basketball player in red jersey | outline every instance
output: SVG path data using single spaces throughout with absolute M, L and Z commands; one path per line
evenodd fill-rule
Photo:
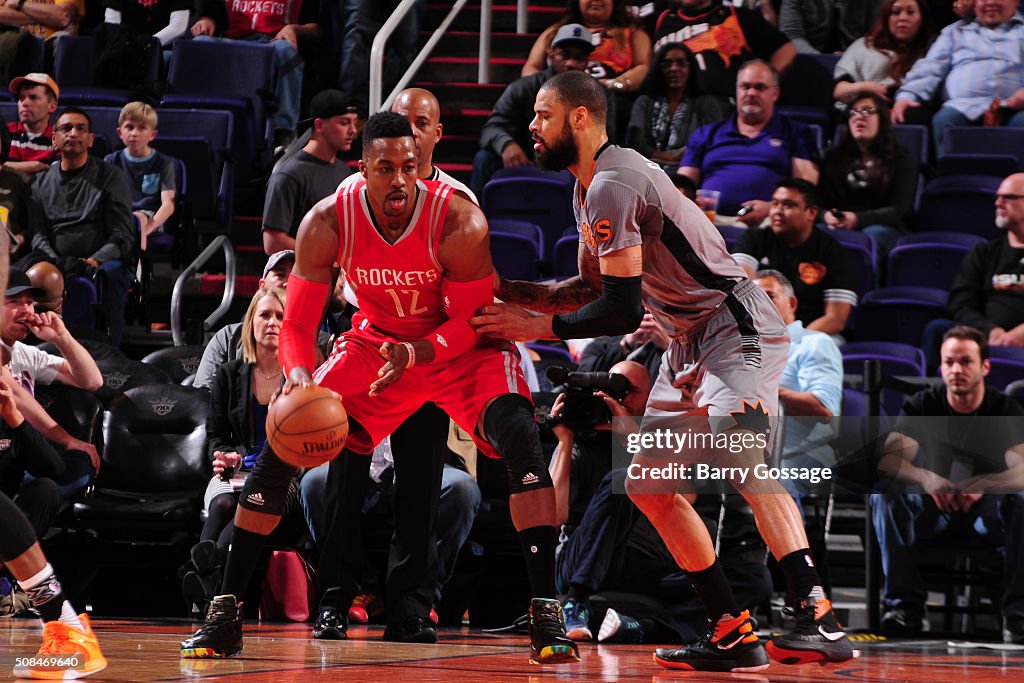
M 417 179 L 417 160 L 411 128 L 404 117 L 387 111 L 370 116 L 364 129 L 360 171 L 366 180 L 318 203 L 305 217 L 299 229 L 279 353 L 286 379 L 282 392 L 315 382 L 342 395 L 350 421 L 350 434 L 343 457 L 362 457 L 426 401 L 432 401 L 474 436 L 483 453 L 503 457 L 509 474 L 511 515 L 524 549 L 533 597 L 530 607 L 531 661 L 539 663 L 578 661 L 577 647 L 566 635 L 560 604 L 554 598 L 555 501 L 517 351 L 505 340 L 480 340 L 467 320 L 492 298 L 493 274 L 486 221 L 477 206 L 453 194 L 451 186 Z M 180 646 L 184 657 L 222 657 L 242 651 L 241 599 L 265 539 L 278 523 L 288 480 L 295 471 L 266 447 L 242 490 L 220 596 L 214 598 L 203 626 Z M 327 361 L 313 374 L 315 333 L 339 269 L 343 269 L 361 304 L 350 331 L 340 337 Z

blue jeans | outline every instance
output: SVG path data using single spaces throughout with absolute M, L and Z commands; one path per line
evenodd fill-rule
M 897 229 L 887 225 L 875 224 L 863 227 L 862 232 L 872 238 L 875 244 L 877 260 L 877 267 L 880 273 L 884 273 L 886 268 L 888 254 L 903 234 Z
M 110 329 L 111 342 L 113 346 L 119 347 L 122 338 L 124 325 L 126 296 L 132 281 L 132 274 L 128 266 L 119 259 L 114 259 L 101 264 L 100 269 L 106 277 L 103 292 L 103 304 L 108 312 Z
M 1005 544 L 1006 587 L 1002 601 L 1001 610 L 1004 616 L 1024 616 L 1024 553 L 1024 494 L 986 494 L 966 513 L 944 513 L 938 510 L 930 496 L 916 493 L 876 494 L 870 496 L 870 509 L 879 544 L 884 575 L 884 598 L 888 605 L 903 608 L 923 615 L 927 592 L 916 567 L 916 546 L 919 541 L 936 538 L 948 530 L 953 538 L 962 538 L 965 531 L 995 547 Z M 970 550 L 965 543 L 964 550 Z
M 298 120 L 304 69 L 304 64 L 300 53 L 285 40 L 272 40 L 272 36 L 261 34 L 252 34 L 239 41 L 270 45 L 274 49 L 274 58 L 278 79 L 274 89 L 277 100 L 277 110 L 273 116 L 273 129 L 295 131 Z M 196 40 L 232 41 L 232 39 L 220 37 L 196 36 Z
M 945 104 L 932 118 L 932 131 L 936 154 L 941 153 L 945 131 L 950 127 L 957 126 L 979 125 L 980 119 L 969 119 L 965 114 Z M 1018 111 L 1013 114 L 1006 124 L 1007 127 L 1024 127 L 1024 111 Z

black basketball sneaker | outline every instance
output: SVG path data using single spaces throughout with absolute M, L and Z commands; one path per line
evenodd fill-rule
M 735 617 L 727 613 L 715 621 L 709 621 L 708 631 L 696 642 L 677 649 L 659 648 L 654 653 L 654 661 L 665 668 L 685 670 L 717 672 L 754 672 L 766 669 L 769 665 L 769 660 L 756 634 L 748 611 L 745 610 Z
M 531 642 L 531 655 L 530 662 L 536 664 L 551 664 L 577 662 L 580 660 L 576 644 L 567 637 L 562 607 L 557 599 L 532 598 L 529 612 L 529 630 Z
M 796 626 L 788 633 L 773 637 L 766 647 L 769 656 L 776 661 L 785 664 L 791 664 L 841 662 L 852 658 L 854 653 L 851 643 L 839 625 L 828 600 L 811 598 L 802 601 L 794 611 Z
M 242 652 L 243 644 L 242 629 L 243 603 L 237 601 L 234 595 L 221 595 L 214 597 L 211 602 L 203 625 L 193 636 L 181 642 L 180 649 L 182 658 L 223 658 L 237 655 Z

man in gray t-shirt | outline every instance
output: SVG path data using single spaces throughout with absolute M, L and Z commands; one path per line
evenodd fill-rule
M 272 174 L 268 182 L 263 215 L 263 243 L 265 252 L 269 255 L 284 250 L 293 250 L 298 227 L 303 217 L 318 201 L 335 192 L 340 182 L 354 172 L 336 154 L 350 150 L 356 134 L 356 110 L 348 96 L 338 90 L 326 90 L 317 94 L 311 102 L 309 124 L 312 130 L 310 139 L 301 150 L 281 162 Z

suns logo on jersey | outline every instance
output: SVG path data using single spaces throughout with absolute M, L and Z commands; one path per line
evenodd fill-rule
M 589 249 L 596 251 L 599 244 L 610 241 L 612 234 L 611 224 L 609 220 L 605 219 L 601 219 L 592 225 L 588 223 L 583 223 L 580 228 L 585 243 Z
M 818 284 L 823 281 L 827 272 L 826 266 L 818 262 L 811 263 L 800 263 L 798 267 L 799 278 L 805 285 L 812 286 Z

